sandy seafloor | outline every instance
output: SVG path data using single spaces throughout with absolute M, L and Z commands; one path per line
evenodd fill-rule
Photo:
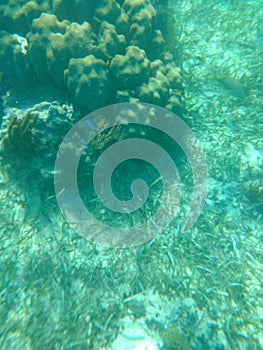
M 30 164 L 16 163 L 10 168 L 4 158 L 0 169 L 0 212 L 1 248 L 0 275 L 1 285 L 0 332 L 0 349 L 110 349 L 114 350 L 193 349 L 263 349 L 263 248 L 262 244 L 263 222 L 263 46 L 263 1 L 188 1 L 183 0 L 174 5 L 175 18 L 178 28 L 178 60 L 183 69 L 186 86 L 186 121 L 201 142 L 206 155 L 209 171 L 209 189 L 206 205 L 198 221 L 188 233 L 180 236 L 177 222 L 155 240 L 143 246 L 122 250 L 98 247 L 89 243 L 68 228 L 61 215 L 54 197 L 46 195 L 45 190 L 30 171 Z M 237 79 L 229 83 L 219 78 L 227 75 Z

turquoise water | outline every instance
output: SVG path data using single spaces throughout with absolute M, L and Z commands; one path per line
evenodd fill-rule
M 77 10 L 74 1 L 34 2 L 18 1 L 4 1 L 0 8 L 1 42 L 0 61 L 2 105 L 1 109 L 0 230 L 1 234 L 0 283 L 1 296 L 0 319 L 0 349 L 80 349 L 139 350 L 174 349 L 263 349 L 263 321 L 262 287 L 263 265 L 262 230 L 263 220 L 263 96 L 262 92 L 263 50 L 262 37 L 263 1 L 170 1 L 139 2 L 135 1 L 78 2 Z M 86 240 L 72 229 L 60 212 L 54 190 L 54 162 L 60 143 L 73 125 L 92 106 L 93 110 L 117 102 L 137 101 L 158 104 L 179 114 L 182 110 L 168 98 L 169 93 L 185 102 L 181 116 L 201 143 L 205 154 L 208 170 L 208 192 L 205 205 L 199 218 L 189 231 L 182 233 L 180 227 L 189 205 L 193 184 L 191 170 L 180 153 L 174 156 L 181 176 L 183 195 L 179 214 L 160 235 L 145 244 L 125 249 L 102 247 Z M 101 28 L 102 18 L 116 25 L 124 11 L 131 18 L 139 14 L 146 28 L 154 23 L 153 9 L 162 14 L 155 25 L 162 31 L 165 42 L 162 49 L 173 54 L 173 61 L 181 70 L 182 81 L 173 86 L 162 77 L 172 72 L 165 66 L 154 82 L 153 88 L 160 96 L 141 88 L 146 68 L 142 64 L 138 74 L 134 68 L 136 59 L 130 67 L 132 74 L 120 74 L 122 66 L 114 62 L 114 55 L 125 55 L 122 38 L 116 39 L 117 52 L 108 57 L 102 44 L 109 38 Z M 63 85 L 63 66 L 78 50 L 76 40 L 83 40 L 76 34 L 70 35 L 65 48 L 56 51 L 67 28 L 75 20 L 78 15 L 79 25 L 88 17 L 94 32 L 88 26 L 82 36 L 90 45 L 102 47 L 98 54 L 102 62 L 92 61 L 96 76 L 85 92 L 91 102 L 87 106 L 74 89 L 74 75 L 78 68 L 72 64 L 67 85 Z M 148 204 L 154 206 L 162 199 L 157 172 L 147 168 L 144 174 L 140 163 L 127 170 L 129 163 L 117 174 L 120 184 L 112 186 L 126 200 L 131 196 L 121 188 L 138 174 L 148 177 L 153 190 Z M 71 22 L 54 25 L 52 34 L 38 31 L 33 22 L 42 13 L 55 13 L 61 22 L 65 19 Z M 147 39 L 150 32 L 146 32 L 146 39 L 138 43 L 151 62 L 159 58 L 157 48 Z M 84 188 L 86 179 L 81 177 L 87 170 L 80 168 L 80 182 Z M 112 137 L 114 142 L 122 138 L 117 129 Z M 148 212 L 135 216 L 135 222 L 147 217 Z M 130 35 L 119 25 L 117 35 Z M 109 141 L 98 141 L 97 152 L 102 144 L 107 146 Z M 92 153 L 86 163 L 93 164 Z M 70 27 L 73 33 L 83 29 Z M 20 35 L 11 40 L 10 34 Z M 78 78 L 87 73 L 83 70 Z M 136 51 L 137 58 L 142 52 Z

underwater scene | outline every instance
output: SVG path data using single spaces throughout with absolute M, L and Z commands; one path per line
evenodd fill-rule
M 0 9 L 0 310 L 0 350 L 263 350 L 263 0 L 1 0 Z

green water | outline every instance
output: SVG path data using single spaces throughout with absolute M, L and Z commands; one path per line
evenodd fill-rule
M 0 186 L 0 230 L 1 234 L 0 281 L 0 349 L 64 350 L 75 349 L 139 350 L 214 349 L 218 350 L 237 349 L 263 349 L 263 248 L 262 244 L 263 208 L 263 32 L 263 1 L 227 1 L 183 0 L 171 1 L 169 11 L 173 16 L 174 40 L 167 38 L 177 66 L 181 68 L 185 86 L 185 112 L 182 118 L 194 132 L 203 147 L 208 167 L 208 193 L 206 203 L 200 217 L 190 230 L 182 235 L 180 226 L 188 206 L 193 184 L 189 166 L 179 165 L 184 194 L 181 208 L 177 216 L 165 230 L 153 240 L 137 247 L 124 249 L 101 247 L 82 238 L 69 225 L 61 214 L 55 197 L 53 183 L 54 169 L 39 156 L 29 158 L 22 156 L 30 150 L 26 144 L 16 153 L 17 145 L 11 147 L 11 152 L 1 151 Z M 34 89 L 42 93 L 26 95 L 24 90 L 15 91 L 9 80 L 1 85 L 1 94 L 5 97 L 2 130 L 6 114 L 17 113 L 45 100 L 72 103 L 72 98 L 62 89 L 43 88 L 39 82 Z M 70 21 L 72 2 L 58 2 L 63 4 L 61 13 L 67 13 Z M 13 34 L 12 20 L 2 25 L 3 7 L 0 24 L 5 31 L 9 25 Z M 160 192 L 159 183 L 148 204 L 153 204 L 152 197 L 159 199 Z M 135 176 L 134 167 L 130 173 L 124 166 L 125 180 Z M 153 171 L 150 185 L 159 179 Z M 59 131 L 62 140 L 69 127 Z M 10 7 L 27 1 L 8 2 Z M 51 90 L 55 98 L 46 97 L 47 90 Z M 55 158 L 57 151 L 55 146 L 52 154 Z M 151 1 L 154 6 L 163 2 Z M 17 20 L 15 29 L 21 24 Z

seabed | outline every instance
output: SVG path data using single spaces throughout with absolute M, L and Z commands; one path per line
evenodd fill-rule
M 53 169 L 49 168 L 40 174 L 35 171 L 37 158 L 27 162 L 1 157 L 0 180 L 0 230 L 1 234 L 0 281 L 1 298 L 0 317 L 0 349 L 65 350 L 75 349 L 140 350 L 212 349 L 217 350 L 263 350 L 263 155 L 263 46 L 262 39 L 263 1 L 184 1 L 171 3 L 177 30 L 175 53 L 177 63 L 182 69 L 185 87 L 186 112 L 183 118 L 192 129 L 202 145 L 209 169 L 207 201 L 199 219 L 187 233 L 180 234 L 180 223 L 187 209 L 188 193 L 177 217 L 163 233 L 144 245 L 126 249 L 116 249 L 101 247 L 87 241 L 70 228 L 59 211 L 53 189 Z M 9 104 L 5 113 L 22 114 L 25 109 L 25 101 L 9 94 L 4 97 Z M 32 102 L 27 98 L 27 109 L 44 102 L 31 95 Z M 182 177 L 186 189 L 192 185 L 186 170 Z M 71 113 L 71 103 L 64 102 L 63 113 Z M 38 109 L 54 108 L 54 100 Z M 62 98 L 54 91 L 57 101 Z M 40 158 L 38 167 L 44 165 Z

